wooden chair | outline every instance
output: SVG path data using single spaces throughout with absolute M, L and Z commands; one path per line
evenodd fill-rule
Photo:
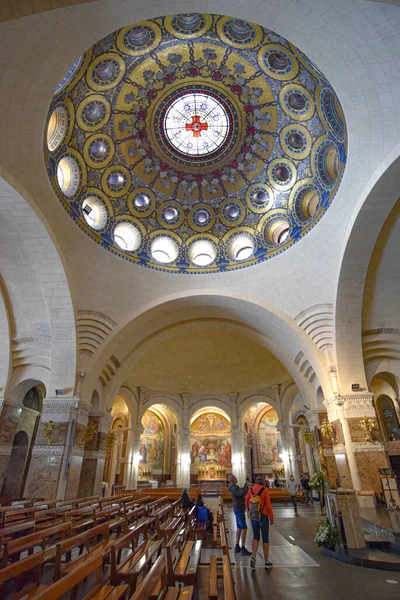
M 180 582 L 189 585 L 194 585 L 197 578 L 197 573 L 200 561 L 203 541 L 199 540 L 195 541 L 191 540 L 187 540 L 187 529 L 182 521 L 180 526 L 172 536 L 166 545 L 168 570 L 168 581 L 171 586 L 175 585 L 175 582 Z
M 191 586 L 181 588 L 171 587 L 167 587 L 167 574 L 165 561 L 164 557 L 159 557 L 146 577 L 133 595 L 129 600 L 191 600 L 193 595 L 193 587 Z
M 33 597 L 34 600 L 57 600 L 68 597 L 71 600 L 75 600 L 78 596 L 83 600 L 121 600 L 125 597 L 127 590 L 127 586 L 114 587 L 109 585 L 103 585 L 103 559 L 101 555 L 93 556 L 89 555 L 86 560 L 81 566 L 51 585 L 47 586 Z M 85 579 L 94 575 L 95 577 L 94 585 L 89 586 L 89 591 L 82 597 L 80 593 L 80 588 L 83 582 L 86 583 Z

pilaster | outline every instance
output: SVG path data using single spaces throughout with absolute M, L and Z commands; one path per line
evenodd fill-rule
M 106 454 L 106 443 L 108 431 L 112 421 L 112 418 L 110 414 L 103 413 L 98 415 L 90 416 L 89 421 L 94 423 L 96 428 L 96 432 L 92 439 L 85 443 L 80 478 L 78 497 L 85 497 L 100 494 L 103 477 Z
M 78 496 L 79 486 L 84 450 L 83 434 L 88 421 L 90 405 L 78 397 L 71 398 L 45 398 L 33 450 L 25 491 L 26 497 L 41 497 L 73 499 Z M 45 435 L 43 424 L 52 420 L 55 424 L 55 428 L 50 445 Z

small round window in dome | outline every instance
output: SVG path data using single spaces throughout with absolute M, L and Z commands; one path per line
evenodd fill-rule
M 107 222 L 107 212 L 103 203 L 99 198 L 95 197 L 88 197 L 83 200 L 82 206 L 82 213 L 85 221 L 91 228 L 95 230 L 99 230 L 103 229 Z
M 77 163 L 75 159 L 69 156 L 62 158 L 59 162 L 57 168 L 57 178 L 58 184 L 62 193 L 68 198 L 74 196 L 74 195 L 78 189 L 79 183 L 79 168 Z
M 288 97 L 288 103 L 290 107 L 291 108 L 296 111 L 301 111 L 305 108 L 306 104 L 306 98 L 301 94 L 297 92 L 292 92 Z
M 147 194 L 143 193 L 139 193 L 134 199 L 134 203 L 137 208 L 142 209 L 146 209 L 150 204 L 150 198 Z
M 266 192 L 262 190 L 258 190 L 254 192 L 253 197 L 253 201 L 257 206 L 261 206 L 263 205 L 267 202 L 268 198 Z
M 320 199 L 319 191 L 312 185 L 303 187 L 296 195 L 295 202 L 295 213 L 297 218 L 300 223 L 306 223 L 312 219 L 315 215 L 317 211 Z
M 267 60 L 271 68 L 277 71 L 285 71 L 287 68 L 289 63 L 288 59 L 286 55 L 280 52 L 276 51 L 277 52 L 272 52 L 268 54 Z
M 239 216 L 240 212 L 239 206 L 235 204 L 231 204 L 226 207 L 226 213 L 228 217 L 232 219 L 236 219 Z
M 73 64 L 71 67 L 65 75 L 61 80 L 57 86 L 55 90 L 55 94 L 58 94 L 71 80 L 74 76 L 80 65 L 83 57 L 79 57 Z
M 230 251 L 232 259 L 236 261 L 241 261 L 246 260 L 250 258 L 254 252 L 254 239 L 250 235 L 244 234 L 239 234 L 233 238 L 230 244 Z
M 167 236 L 161 236 L 154 239 L 151 243 L 151 247 L 150 247 L 152 258 L 157 262 L 164 264 L 168 264 L 176 260 L 179 252 L 179 248 L 175 241 L 171 238 Z
M 278 216 L 270 221 L 266 227 L 264 232 L 264 236 L 265 240 L 268 245 L 277 246 L 281 245 L 288 239 L 290 232 L 290 224 L 286 217 L 280 217 Z
M 138 249 L 140 245 L 141 241 L 141 236 L 139 231 L 133 224 L 126 222 L 121 222 L 123 223 L 118 223 L 114 229 L 114 240 L 117 245 L 123 250 L 128 252 L 132 252 Z
M 67 115 L 66 111 L 62 106 L 58 106 L 52 113 L 48 124 L 47 133 L 47 144 L 48 148 L 52 153 L 58 149 L 62 142 L 66 132 L 67 122 Z
M 212 154 L 223 145 L 230 133 L 230 120 L 226 109 L 216 96 L 195 90 L 179 95 L 174 99 L 166 111 L 162 124 L 163 130 L 167 140 L 174 149 L 186 155 L 195 156 L 202 156 Z
M 196 213 L 195 218 L 196 222 L 200 225 L 204 225 L 208 220 L 208 214 L 206 211 L 206 210 L 201 209 Z
M 216 257 L 216 249 L 214 245 L 211 241 L 205 240 L 200 240 L 195 242 L 190 246 L 189 253 L 189 258 L 193 264 L 199 267 L 204 267 L 208 266 L 213 263 Z
M 165 220 L 169 222 L 173 222 L 178 216 L 178 212 L 176 208 L 174 207 L 168 207 L 164 212 L 164 216 Z

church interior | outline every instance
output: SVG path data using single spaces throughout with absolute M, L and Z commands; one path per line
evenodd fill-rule
M 6 600 L 235 600 L 245 593 L 252 598 L 367 599 L 400 597 L 400 0 L 193 0 L 0 0 L 0 597 Z

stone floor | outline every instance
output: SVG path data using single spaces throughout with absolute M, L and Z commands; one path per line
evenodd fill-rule
M 313 541 L 314 531 L 321 517 L 319 507 L 300 506 L 298 516 L 294 515 L 293 508 L 275 507 L 275 524 L 270 530 L 270 557 L 275 567 L 269 571 L 265 571 L 263 558 L 260 554 L 256 570 L 250 570 L 249 559 L 231 554 L 235 564 L 233 568 L 236 585 L 237 600 L 270 598 L 274 600 L 339 600 L 347 598 L 354 600 L 388 600 L 400 598 L 400 573 L 361 568 L 347 565 L 326 557 Z M 203 565 L 200 570 L 196 596 L 198 600 L 206 600 L 208 587 L 208 567 Z M 227 517 L 231 547 L 234 543 L 235 526 L 233 512 L 228 504 Z M 202 561 L 207 562 L 211 550 L 205 549 L 202 554 Z M 251 550 L 251 524 L 246 545 Z M 212 506 L 214 500 L 210 498 L 206 502 Z

